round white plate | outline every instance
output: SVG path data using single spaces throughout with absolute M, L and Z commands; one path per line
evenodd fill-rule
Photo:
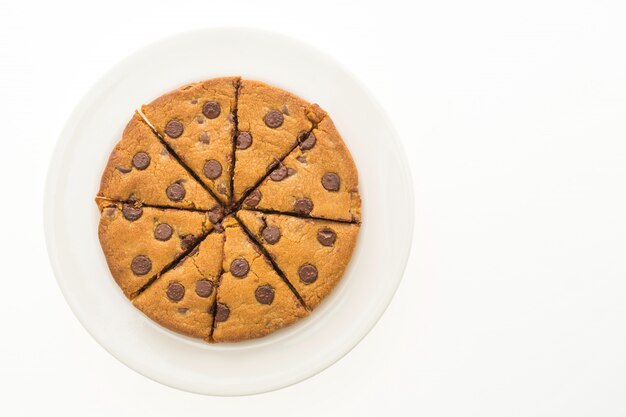
M 414 214 L 412 185 L 405 158 L 394 128 L 367 89 L 335 61 L 317 49 L 283 36 L 263 31 L 233 28 L 200 30 L 165 39 L 133 54 L 111 70 L 88 92 L 70 117 L 59 139 L 49 171 L 45 199 L 45 229 L 50 260 L 65 298 L 82 324 L 105 349 L 129 367 L 158 382 L 187 391 L 213 395 L 240 395 L 266 392 L 299 382 L 325 369 L 350 351 L 374 326 L 390 302 L 403 274 L 411 244 Z M 363 225 L 351 264 L 337 288 L 309 317 L 290 327 L 258 340 L 235 344 L 211 345 L 170 332 L 149 320 L 126 300 L 110 275 L 96 235 L 99 213 L 94 202 L 101 174 L 110 152 L 136 108 L 167 91 L 187 83 L 223 75 L 240 75 L 245 78 L 261 80 L 292 92 L 311 102 L 317 102 L 330 114 L 352 153 L 358 167 L 363 205 Z

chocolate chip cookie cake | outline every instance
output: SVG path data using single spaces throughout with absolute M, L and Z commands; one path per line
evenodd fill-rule
M 357 170 L 349 152 L 331 119 L 318 105 L 309 103 L 286 91 L 260 82 L 233 77 L 224 77 L 186 85 L 159 97 L 134 114 L 112 152 L 103 173 L 96 202 L 100 211 L 99 239 L 112 276 L 126 297 L 149 318 L 173 331 L 210 342 L 234 342 L 262 337 L 309 315 L 339 282 L 350 260 L 361 225 L 361 201 L 359 196 Z

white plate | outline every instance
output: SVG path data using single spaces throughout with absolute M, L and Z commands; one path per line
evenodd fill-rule
M 158 382 L 187 391 L 213 395 L 240 395 L 266 392 L 299 382 L 325 369 L 349 352 L 374 326 L 390 302 L 403 274 L 411 244 L 414 214 L 412 184 L 404 155 L 395 131 L 382 110 L 363 85 L 331 58 L 312 47 L 282 36 L 262 31 L 242 29 L 206 29 L 168 38 L 137 52 L 113 68 L 88 92 L 70 117 L 58 142 L 49 171 L 45 199 L 45 229 L 50 260 L 65 298 L 82 324 L 105 349 L 129 367 Z M 110 275 L 96 235 L 99 213 L 93 200 L 108 156 L 134 110 L 159 95 L 186 83 L 223 75 L 236 75 L 264 81 L 292 92 L 311 102 L 317 102 L 330 114 L 352 153 L 358 167 L 363 205 L 363 226 L 351 264 L 337 288 L 307 319 L 262 339 L 237 344 L 211 345 L 170 332 L 145 317 L 126 300 Z

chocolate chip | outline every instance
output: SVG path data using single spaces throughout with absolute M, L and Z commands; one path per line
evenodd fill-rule
M 167 297 L 172 301 L 176 302 L 180 301 L 183 297 L 185 293 L 185 287 L 181 284 L 177 282 L 171 282 L 168 286 L 166 292 Z
M 108 217 L 112 217 L 115 213 L 116 212 L 116 208 L 114 207 L 109 207 L 104 210 L 105 213 Z
M 193 99 L 189 102 L 192 104 L 197 104 L 198 100 L 197 99 Z
M 271 128 L 277 128 L 281 126 L 283 124 L 284 118 L 283 114 L 280 112 L 275 110 L 271 110 L 265 115 L 264 120 L 266 125 Z
M 313 207 L 313 204 L 311 200 L 307 198 L 301 198 L 303 199 L 298 199 L 294 204 L 294 209 L 297 213 L 304 214 L 308 214 L 312 211 Z
M 215 224 L 220 222 L 223 218 L 223 212 L 221 208 L 222 207 L 216 206 L 209 211 L 207 215 L 211 223 Z
M 189 309 L 187 308 L 179 308 L 177 309 L 178 313 L 183 314 L 183 315 L 187 313 Z
M 131 265 L 131 269 L 134 274 L 139 276 L 147 274 L 152 268 L 152 263 L 150 259 L 146 256 L 142 255 L 138 255 L 132 260 Z
M 140 207 L 135 207 L 135 206 L 131 204 L 125 203 L 122 208 L 122 213 L 125 219 L 129 220 L 130 221 L 134 221 L 138 219 L 142 216 L 143 212 L 142 208 Z
M 134 155 L 134 156 L 132 160 L 132 163 L 135 168 L 139 170 L 143 170 L 147 168 L 149 166 L 151 158 L 150 157 L 146 152 L 139 152 Z
M 287 167 L 283 166 L 285 165 L 280 164 L 278 167 L 271 172 L 270 177 L 273 181 L 280 181 L 287 177 L 287 171 L 288 173 Z
M 327 173 L 323 175 L 322 180 L 322 184 L 325 189 L 329 191 L 338 191 L 340 187 L 340 179 L 338 175 L 334 173 Z
M 192 234 L 186 234 L 188 235 L 181 236 L 181 247 L 183 251 L 187 251 L 188 250 L 193 246 L 195 245 L 197 238 Z
M 239 132 L 237 136 L 236 145 L 237 149 L 246 149 L 250 147 L 252 143 L 252 135 L 248 132 Z
M 204 118 L 201 116 L 196 116 L 196 120 L 198 124 L 203 124 L 204 122 Z
M 287 177 L 292 176 L 296 174 L 296 170 L 292 168 L 288 168 L 287 171 Z
M 229 307 L 224 304 L 218 302 L 216 305 L 215 320 L 217 322 L 223 322 L 227 320 L 229 318 L 230 312 Z
M 231 262 L 230 271 L 234 277 L 242 278 L 245 277 L 249 271 L 249 264 L 245 259 L 241 258 L 237 258 Z
M 220 194 L 225 195 L 227 195 L 227 189 L 225 184 L 221 183 L 220 182 L 217 186 L 217 190 Z
M 167 197 L 171 200 L 174 201 L 182 201 L 185 196 L 186 192 L 183 186 L 179 183 L 174 183 L 167 187 L 166 192 Z
M 203 279 L 196 282 L 195 291 L 197 295 L 201 297 L 206 298 L 210 296 L 213 290 L 213 284 L 210 280 Z
M 117 167 L 118 171 L 119 171 L 125 174 L 131 172 L 132 170 L 132 168 L 123 166 L 119 166 Z
M 172 138 L 177 138 L 181 136 L 184 130 L 182 123 L 176 120 L 171 120 L 166 124 L 165 129 L 165 133 Z
M 306 161 L 306 156 L 302 155 L 301 155 L 297 157 L 296 156 L 296 160 L 297 160 L 301 163 L 306 163 L 307 159 Z
M 275 226 L 271 225 L 266 227 L 262 230 L 262 235 L 266 242 L 270 244 L 274 244 L 278 242 L 280 240 L 281 234 L 280 229 Z
M 307 134 L 301 134 L 299 138 L 298 139 L 300 143 L 300 148 L 303 150 L 308 150 L 312 149 L 315 145 L 316 143 L 316 139 L 315 135 L 311 132 Z
M 220 115 L 221 111 L 221 107 L 219 103 L 217 102 L 211 101 L 206 103 L 205 103 L 203 107 L 202 112 L 206 117 L 210 119 L 214 119 L 218 117 Z
M 244 204 L 247 206 L 252 208 L 257 206 L 260 201 L 262 197 L 261 191 L 260 193 L 259 189 L 255 190 L 244 200 Z
M 318 242 L 324 246 L 332 246 L 335 242 L 337 237 L 335 232 L 331 229 L 329 228 L 325 228 L 318 231 L 317 238 Z
M 206 177 L 210 179 L 216 179 L 221 175 L 222 171 L 222 167 L 219 161 L 211 159 L 206 161 L 204 166 L 203 171 Z
M 268 305 L 272 304 L 275 295 L 274 290 L 271 286 L 267 285 L 262 285 L 257 288 L 255 292 L 255 298 L 259 303 Z
M 210 143 L 210 139 L 208 134 L 206 132 L 202 132 L 200 135 L 199 140 L 201 143 L 208 144 Z
M 221 233 L 225 230 L 222 224 L 223 223 L 218 223 L 214 225 L 214 230 L 219 233 Z
M 171 226 L 165 223 L 161 223 L 155 228 L 154 233 L 154 237 L 158 240 L 162 241 L 166 241 L 170 239 L 173 233 L 173 230 Z
M 298 274 L 301 281 L 306 284 L 310 284 L 316 281 L 318 276 L 318 272 L 315 266 L 310 264 L 306 264 L 299 267 Z

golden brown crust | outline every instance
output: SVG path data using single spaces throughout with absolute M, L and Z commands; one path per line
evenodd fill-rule
M 281 169 L 285 172 L 285 177 L 276 179 L 273 174 L 266 178 L 258 188 L 263 196 L 256 208 L 286 212 L 297 212 L 296 201 L 305 198 L 312 200 L 312 210 L 307 214 L 313 217 L 318 217 L 337 220 L 360 221 L 361 215 L 360 211 L 361 203 L 358 190 L 358 173 L 354 162 L 348 150 L 330 118 L 326 117 L 313 131 L 316 141 L 312 148 L 298 147 L 284 159 Z M 329 183 L 324 184 L 324 175 L 336 175 L 339 180 L 337 190 L 327 188 Z
M 212 310 L 222 265 L 224 234 L 212 232 L 200 244 L 197 251 L 193 252 L 180 261 L 174 268 L 165 273 L 155 282 L 133 300 L 133 304 L 151 319 L 172 330 L 189 336 L 208 340 L 213 319 Z M 179 300 L 171 285 L 182 285 L 184 292 Z
M 108 265 L 112 275 L 126 296 L 130 298 L 154 276 L 158 274 L 186 250 L 190 238 L 185 239 L 186 235 L 199 237 L 208 232 L 211 226 L 205 213 L 179 210 L 166 210 L 144 207 L 138 209 L 131 214 L 141 213 L 140 217 L 135 220 L 129 220 L 123 215 L 124 206 L 120 204 L 109 203 L 108 207 L 103 207 L 99 227 L 99 239 Z M 138 274 L 133 272 L 132 267 L 134 259 L 139 256 L 145 256 L 151 261 L 151 267 L 144 273 Z M 155 238 L 155 228 L 161 224 L 168 224 L 172 229 L 172 236 L 167 240 L 163 241 Z
M 331 292 L 343 275 L 355 246 L 360 227 L 358 224 L 349 224 L 311 219 L 306 219 L 285 215 L 265 214 L 253 211 L 241 210 L 237 215 L 242 222 L 263 245 L 272 257 L 282 272 L 299 293 L 309 309 L 314 309 Z M 305 265 L 313 265 L 317 271 L 317 277 L 314 282 L 307 283 L 301 279 L 299 271 Z M 332 245 L 328 246 L 323 245 L 318 239 L 318 232 L 330 230 L 336 235 L 336 239 Z M 264 238 L 263 231 L 267 227 L 276 227 L 280 232 L 280 239 L 274 243 L 270 243 Z
M 140 115 L 136 112 L 125 129 L 122 137 L 111 153 L 102 176 L 98 197 L 119 201 L 125 201 L 134 200 L 144 204 L 185 208 L 195 208 L 208 210 L 219 203 L 172 157 Z M 167 188 L 173 184 L 180 184 L 185 188 L 185 197 L 177 201 L 168 197 Z M 134 159 L 138 153 L 146 154 L 149 159 L 145 168 L 146 160 L 141 160 Z M 142 169 L 137 168 L 134 164 L 138 165 Z
M 322 120 L 328 115 L 319 105 L 314 103 L 307 106 L 306 110 L 305 110 L 307 118 L 312 122 L 315 126 L 322 122 Z
M 224 203 L 228 203 L 230 198 L 230 181 L 232 165 L 232 143 L 235 127 L 233 115 L 236 103 L 236 88 L 239 81 L 239 77 L 225 77 L 189 84 L 159 97 L 149 104 L 142 107 L 142 112 L 161 136 L 177 154 L 213 192 Z M 221 168 L 221 173 L 215 178 L 204 173 L 207 161 L 216 161 Z M 173 120 L 182 124 L 183 132 L 175 138 L 168 134 L 167 124 Z M 219 113 L 215 118 L 214 108 L 205 108 L 206 103 L 219 103 Z
M 228 318 L 222 322 L 216 321 L 213 334 L 213 341 L 218 342 L 229 342 L 245 340 L 261 337 L 291 324 L 308 313 L 288 287 L 273 269 L 269 263 L 249 239 L 237 221 L 230 217 L 224 221 L 226 239 L 224 248 L 223 273 L 221 283 L 217 293 L 217 303 L 227 307 L 230 311 Z M 236 277 L 231 271 L 231 263 L 238 259 L 245 259 L 249 266 L 249 270 L 244 277 Z M 261 303 L 257 298 L 256 292 L 259 287 L 270 287 L 273 292 L 273 300 L 268 304 Z

